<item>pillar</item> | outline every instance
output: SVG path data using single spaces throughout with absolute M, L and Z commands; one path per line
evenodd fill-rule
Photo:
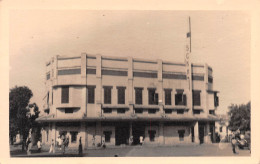
M 81 141 L 83 149 L 86 149 L 87 148 L 86 139 L 87 135 L 86 134 L 86 126 L 85 122 L 81 122 L 80 133 Z
M 81 110 L 80 108 L 83 117 L 86 117 L 87 115 L 87 90 L 86 86 L 83 86 L 82 91 L 81 98 L 82 96 L 81 106 Z
M 159 136 L 158 141 L 159 145 L 164 145 L 164 140 L 163 127 L 163 122 L 160 122 L 159 125 Z
M 54 121 L 53 123 L 50 124 L 52 124 L 51 129 L 51 133 L 50 137 L 51 135 L 50 140 L 50 144 L 53 138 L 55 145 L 56 143 L 56 125 Z
M 100 55 L 96 55 L 96 64 L 97 62 L 96 67 L 96 93 L 95 91 L 96 97 L 95 96 L 96 100 L 96 108 L 97 112 L 96 110 L 97 117 L 101 117 L 102 115 L 102 82 L 101 67 L 101 61 L 102 63 L 101 57 Z
M 205 132 L 204 139 L 205 143 L 211 143 L 210 129 L 210 125 L 208 121 L 205 126 Z
M 133 99 L 133 59 L 132 57 L 128 57 L 128 85 L 127 89 L 128 93 L 128 99 L 129 105 L 130 105 L 134 104 Z
M 97 145 L 97 144 L 102 142 L 102 130 L 101 123 L 99 120 L 96 124 L 96 132 L 95 141 L 95 145 Z
M 198 121 L 196 121 L 194 127 L 194 143 L 200 143 L 199 136 L 199 125 Z
M 213 128 L 213 141 L 215 144 L 216 140 L 215 129 L 215 123 L 214 121 Z

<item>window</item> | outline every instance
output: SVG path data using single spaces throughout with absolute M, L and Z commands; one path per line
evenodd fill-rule
M 125 109 L 123 108 L 119 108 L 118 110 L 117 108 L 117 113 L 125 113 Z
M 142 92 L 143 88 L 135 88 L 135 104 L 142 104 Z
M 110 131 L 104 131 L 103 133 L 105 136 L 105 140 L 106 144 L 108 142 L 110 142 L 112 132 Z
M 183 94 L 184 90 L 176 90 L 177 92 L 175 95 L 175 105 L 187 105 L 186 100 L 186 96 L 187 95 Z
M 193 93 L 192 97 L 193 99 L 193 105 L 196 106 L 200 106 L 201 105 L 200 94 L 201 91 L 198 91 L 194 90 Z
M 181 110 L 177 110 L 177 114 L 184 114 L 184 110 L 180 109 Z
M 165 89 L 165 105 L 172 105 L 171 98 L 171 91 L 173 90 L 169 89 Z
M 125 104 L 125 91 L 126 87 L 117 87 L 118 93 L 118 104 Z
M 49 92 L 48 90 L 47 97 L 47 104 L 49 107 Z
M 73 108 L 65 108 L 65 112 L 66 114 L 71 113 L 73 113 Z
M 209 110 L 209 114 L 215 115 L 215 110 Z
M 77 138 L 78 132 L 74 131 L 72 131 L 70 132 L 71 136 L 71 140 L 72 144 L 73 142 L 77 142 Z
M 104 108 L 103 111 L 105 113 L 112 113 L 112 108 Z
M 135 113 L 143 113 L 143 109 L 137 108 L 136 110 L 135 108 Z
M 149 138 L 151 142 L 155 141 L 155 137 L 156 131 L 154 130 L 148 130 L 149 136 Z
M 52 91 L 52 106 L 53 104 L 53 89 Z
M 96 103 L 95 102 L 95 86 L 87 86 L 87 103 L 92 104 Z
M 184 136 L 185 130 L 178 130 L 179 137 L 179 141 L 184 141 Z
M 66 86 L 62 87 L 61 103 L 69 103 L 69 87 L 68 86 L 64 87 Z
M 156 113 L 156 109 L 148 109 L 148 113 L 151 114 L 155 114 Z
M 50 73 L 47 73 L 46 78 L 48 81 L 50 78 Z
M 223 127 L 221 126 L 219 129 L 220 132 L 222 132 Z
M 49 114 L 50 110 L 51 109 L 45 109 L 44 112 L 48 114 Z
M 107 104 L 111 104 L 111 94 L 112 86 L 104 86 L 104 103 Z
M 200 114 L 200 110 L 193 110 L 193 114 Z
M 218 98 L 217 93 L 214 93 L 214 105 L 215 107 L 219 106 L 219 96 Z
M 172 112 L 172 110 L 170 109 L 165 109 L 165 114 L 171 114 Z
M 46 141 L 48 142 L 49 130 L 46 130 Z
M 158 106 L 158 95 L 155 91 L 157 90 L 154 88 L 148 88 L 149 101 L 148 99 L 149 102 L 147 102 L 151 105 L 156 105 L 157 104 Z

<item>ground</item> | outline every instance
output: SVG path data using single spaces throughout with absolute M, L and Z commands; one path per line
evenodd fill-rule
M 104 148 L 93 149 L 83 150 L 83 157 L 114 157 L 115 155 L 119 157 L 171 157 L 194 156 L 250 156 L 250 152 L 248 149 L 242 150 L 238 150 L 238 154 L 233 154 L 232 149 L 230 143 L 220 143 L 216 144 L 208 144 L 196 145 L 162 146 L 131 146 Z M 21 146 L 10 146 L 11 152 L 10 150 L 11 157 L 49 157 L 51 156 L 56 157 L 60 157 L 64 156 L 61 151 L 57 148 L 55 154 L 48 154 L 48 147 L 43 147 L 42 153 L 37 153 L 36 150 L 33 150 L 31 155 L 27 156 L 26 152 L 21 152 Z M 65 155 L 65 156 L 69 157 L 73 157 L 78 156 L 78 149 L 67 149 Z

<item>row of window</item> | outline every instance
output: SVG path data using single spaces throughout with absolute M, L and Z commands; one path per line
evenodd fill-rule
M 176 90 L 175 99 L 175 105 L 187 105 L 187 98 L 182 89 L 178 89 Z M 157 92 L 156 94 L 156 89 L 154 88 L 148 88 L 148 104 L 151 105 L 158 105 L 159 97 Z M 92 104 L 96 103 L 95 102 L 95 86 L 87 86 L 87 103 Z M 112 86 L 104 86 L 104 104 L 111 104 L 112 96 Z M 125 91 L 126 87 L 117 87 L 117 96 L 118 104 L 125 104 Z M 135 104 L 142 105 L 143 103 L 143 88 L 135 88 Z M 61 99 L 61 103 L 69 103 L 69 87 L 65 85 L 62 89 Z M 165 105 L 172 105 L 172 89 L 165 89 Z M 200 106 L 201 104 L 200 91 L 193 91 L 193 105 L 195 105 Z
M 76 108 L 64 108 L 64 110 L 65 114 L 69 114 L 73 113 Z M 118 114 L 124 114 L 126 112 L 127 108 L 120 108 L 116 109 Z M 136 114 L 142 114 L 144 110 L 143 108 L 135 108 L 134 110 Z M 103 108 L 103 113 L 112 113 L 113 108 Z M 154 114 L 158 111 L 160 110 L 156 109 L 148 109 L 148 114 Z M 173 112 L 173 110 L 171 109 L 163 109 L 165 110 L 165 114 L 172 114 Z M 183 109 L 177 109 L 176 112 L 178 114 L 184 114 L 185 110 Z M 200 114 L 201 112 L 201 110 L 193 110 L 193 114 Z M 215 115 L 215 110 L 209 110 L 209 114 Z

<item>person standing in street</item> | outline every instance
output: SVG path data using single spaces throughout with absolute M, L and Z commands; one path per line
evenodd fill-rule
M 53 146 L 55 146 L 53 138 L 51 142 L 51 146 L 49 152 L 49 153 L 53 153 L 54 155 L 55 151 L 55 147 Z
M 140 144 L 142 147 L 143 143 L 143 136 L 140 136 L 139 141 L 140 139 Z
M 42 152 L 41 151 L 41 141 L 39 139 L 37 143 L 38 153 Z
M 82 156 L 83 154 L 82 143 L 81 142 L 81 138 L 80 136 L 79 142 L 78 153 L 79 151 L 79 156 Z
M 27 145 L 28 143 L 27 150 L 27 155 L 31 155 L 32 142 L 30 137 L 29 139 L 28 137 Z

